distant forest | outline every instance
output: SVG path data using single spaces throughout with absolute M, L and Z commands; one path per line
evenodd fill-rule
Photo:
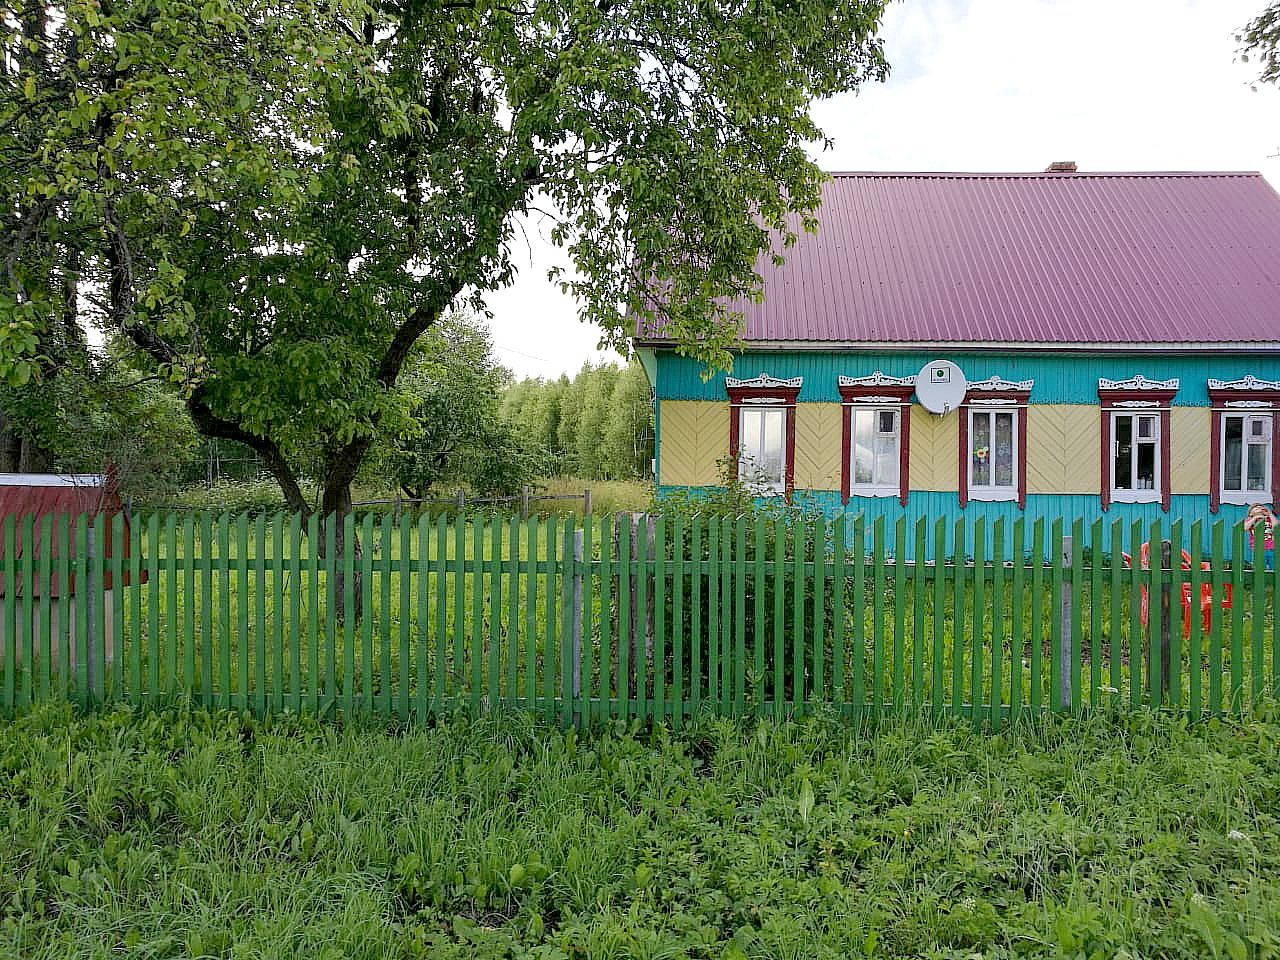
M 546 475 L 569 475 L 590 479 L 643 479 L 650 478 L 654 439 L 654 413 L 650 387 L 641 366 L 634 359 L 628 366 L 586 364 L 572 379 L 563 375 L 557 379 L 526 379 L 514 383 L 505 389 L 499 408 L 500 418 L 514 426 L 528 450 L 540 459 Z

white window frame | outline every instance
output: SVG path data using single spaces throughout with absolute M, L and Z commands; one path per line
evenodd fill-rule
M 762 404 L 745 404 L 739 409 L 737 474 L 740 482 L 752 485 L 754 493 L 759 496 L 785 496 L 786 488 L 788 429 L 787 407 L 782 405 L 760 403 Z M 781 456 L 779 466 L 780 473 L 776 480 L 770 477 L 770 483 L 766 486 L 755 477 L 744 477 L 744 466 L 747 461 L 747 438 L 746 421 L 747 415 L 758 413 L 765 414 L 775 412 L 780 415 L 782 424 L 781 435 Z M 760 430 L 756 438 L 757 443 L 762 442 L 767 418 L 762 416 Z
M 1020 476 L 1019 417 L 1025 415 L 1025 408 L 1019 405 L 997 401 L 972 401 L 967 405 L 968 425 L 967 443 L 968 449 L 964 452 L 967 474 L 967 499 L 992 502 L 1015 501 L 1019 500 Z M 975 415 L 999 414 L 1006 413 L 1011 414 L 1012 452 L 1012 472 L 1010 485 L 977 484 L 974 479 L 974 447 L 976 438 Z M 993 451 L 991 463 L 991 478 L 995 476 Z M 995 422 L 994 416 L 991 423 L 991 435 L 994 439 Z
M 1262 412 L 1246 409 L 1227 409 L 1220 412 L 1219 444 L 1219 502 L 1240 505 L 1272 502 L 1272 445 L 1274 441 L 1272 426 L 1273 415 L 1271 411 Z M 1265 465 L 1266 482 L 1263 489 L 1251 491 L 1243 488 L 1247 486 L 1248 451 L 1251 444 L 1248 430 L 1252 420 L 1264 423 L 1265 441 L 1252 444 L 1264 446 L 1266 450 Z M 1227 467 L 1227 419 L 1233 417 L 1243 419 L 1242 430 L 1240 467 L 1241 490 L 1230 490 L 1226 487 Z
M 1108 453 L 1108 470 L 1111 502 L 1136 503 L 1161 503 L 1163 496 L 1161 484 L 1163 475 L 1161 425 L 1161 410 L 1154 408 L 1121 407 L 1109 409 L 1111 449 Z M 1136 482 L 1138 461 L 1136 450 L 1139 440 L 1137 434 L 1141 418 L 1148 418 L 1154 423 L 1154 434 L 1149 438 L 1141 438 L 1143 442 L 1151 442 L 1154 446 L 1154 462 L 1153 487 L 1148 489 L 1117 488 L 1116 464 L 1118 447 L 1118 418 L 1132 418 L 1131 445 L 1135 448 L 1130 457 L 1130 483 Z
M 902 418 L 907 411 L 901 405 L 853 403 L 849 412 L 849 496 L 874 497 L 897 497 L 901 495 L 902 485 Z M 894 418 L 894 452 L 899 480 L 891 484 L 874 480 L 870 483 L 857 483 L 856 478 L 857 437 L 856 420 L 859 413 L 871 413 L 876 417 L 873 436 L 882 436 L 879 427 L 879 415 L 888 411 Z M 873 450 L 873 475 L 876 464 Z

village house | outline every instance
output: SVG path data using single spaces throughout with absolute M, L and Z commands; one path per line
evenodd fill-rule
M 1253 503 L 1274 503 L 1280 493 L 1280 448 L 1274 440 L 1280 407 L 1280 197 L 1258 173 L 1090 173 L 1058 163 L 1041 173 L 835 173 L 827 184 L 816 234 L 802 234 L 781 267 L 762 260 L 763 301 L 744 305 L 743 347 L 730 373 L 703 380 L 703 368 L 658 336 L 636 340 L 657 399 L 656 478 L 662 491 L 722 484 L 726 462 L 761 492 L 834 514 L 844 511 L 874 517 L 1080 519 L 1236 519 Z

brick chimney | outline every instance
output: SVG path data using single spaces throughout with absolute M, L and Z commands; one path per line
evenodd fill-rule
M 1052 173 L 1077 173 L 1077 165 L 1075 161 L 1054 161 L 1047 167 L 1045 172 Z

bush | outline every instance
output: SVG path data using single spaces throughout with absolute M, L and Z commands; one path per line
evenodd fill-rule
M 162 503 L 145 502 L 137 505 L 140 510 L 175 508 L 215 513 L 249 514 L 254 515 L 287 512 L 287 508 L 278 484 L 273 480 L 254 480 L 250 481 L 220 481 L 210 487 L 194 486 L 183 489 L 174 496 Z

